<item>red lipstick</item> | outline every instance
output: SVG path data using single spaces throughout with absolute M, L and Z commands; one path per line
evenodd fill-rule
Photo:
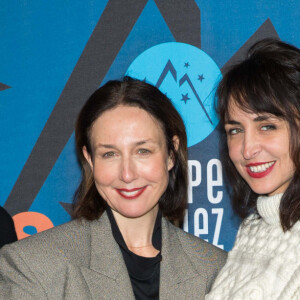
M 253 178 L 261 178 L 267 176 L 272 170 L 275 165 L 276 162 L 274 161 L 273 165 L 272 165 L 265 170 L 266 171 L 256 172 L 252 172 L 250 168 L 251 167 L 256 167 L 258 166 L 267 164 L 269 162 L 259 163 L 253 163 L 246 165 L 247 174 Z M 269 163 L 271 163 L 270 161 Z
M 145 186 L 141 188 L 127 189 L 116 189 L 119 195 L 126 199 L 135 199 L 139 197 L 145 190 L 148 187 L 146 186 Z

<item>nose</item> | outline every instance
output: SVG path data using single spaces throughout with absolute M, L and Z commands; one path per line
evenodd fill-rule
M 261 144 L 259 139 L 254 132 L 245 132 L 244 137 L 242 152 L 244 159 L 249 160 L 256 157 L 260 152 L 261 150 Z
M 120 180 L 121 180 L 126 183 L 129 183 L 133 181 L 137 178 L 137 168 L 135 163 L 132 158 L 129 157 L 129 158 L 124 157 L 121 162 L 120 175 Z

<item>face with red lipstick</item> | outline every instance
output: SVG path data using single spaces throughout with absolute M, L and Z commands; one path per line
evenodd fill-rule
M 256 114 L 243 111 L 231 100 L 230 109 L 230 114 L 227 119 L 225 125 L 229 154 L 231 160 L 239 173 L 249 185 L 255 193 L 271 195 L 284 192 L 287 188 L 294 174 L 294 165 L 290 157 L 289 127 L 286 121 L 268 113 Z
M 91 166 L 94 177 L 96 187 L 99 193 L 112 209 L 113 212 L 129 218 L 135 218 L 143 216 L 150 213 L 157 212 L 158 208 L 158 201 L 166 189 L 169 178 L 169 171 L 173 166 L 173 162 L 167 151 L 166 141 L 165 136 L 160 124 L 149 114 L 144 110 L 137 107 L 120 106 L 104 112 L 94 123 L 92 127 L 90 137 L 93 155 L 91 157 L 84 147 L 83 151 L 84 155 Z

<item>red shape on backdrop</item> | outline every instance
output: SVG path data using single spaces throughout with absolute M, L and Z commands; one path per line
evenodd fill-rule
M 36 212 L 23 212 L 13 216 L 13 217 L 16 233 L 19 240 L 27 237 L 31 235 L 24 232 L 24 228 L 27 226 L 32 226 L 36 228 L 37 232 L 41 232 L 50 228 L 54 227 L 53 223 L 52 222 L 46 215 Z

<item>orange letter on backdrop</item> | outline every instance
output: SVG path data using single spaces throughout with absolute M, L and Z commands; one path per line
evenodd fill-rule
M 43 214 L 36 212 L 23 212 L 13 216 L 13 218 L 17 235 L 18 239 L 22 239 L 26 237 L 31 236 L 23 231 L 26 226 L 31 226 L 35 227 L 37 232 L 40 232 L 48 229 L 54 227 L 53 223 L 52 222 L 48 217 Z

